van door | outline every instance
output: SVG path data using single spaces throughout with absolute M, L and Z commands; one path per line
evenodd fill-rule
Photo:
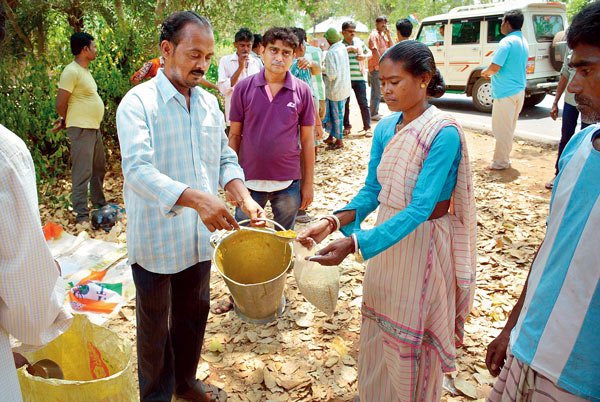
M 529 13 L 525 14 L 525 20 L 523 30 L 523 34 L 529 44 L 529 61 L 527 71 L 527 79 L 541 78 L 559 74 L 553 67 L 550 60 L 550 49 L 554 36 L 560 31 L 564 30 L 566 26 L 566 21 L 563 15 L 558 13 L 546 12 L 542 10 L 532 10 L 531 14 Z
M 482 17 L 472 18 L 451 20 L 451 38 L 450 45 L 447 49 L 448 68 L 446 78 L 447 85 L 461 85 L 466 87 L 471 71 L 480 65 L 481 61 L 481 43 L 480 36 Z
M 429 22 L 423 24 L 418 35 L 417 40 L 429 46 L 435 60 L 436 66 L 444 78 L 446 78 L 447 70 L 445 35 L 447 25 L 442 22 Z
M 488 16 L 484 17 L 485 23 L 487 26 L 486 37 L 482 47 L 482 66 L 487 67 L 492 63 L 492 59 L 500 41 L 505 35 L 502 34 L 500 28 L 502 23 L 503 15 L 497 15 L 495 16 Z

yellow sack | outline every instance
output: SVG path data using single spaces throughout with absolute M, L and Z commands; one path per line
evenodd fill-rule
M 30 375 L 24 367 L 17 370 L 24 402 L 57 402 L 80 401 L 127 402 L 139 400 L 132 363 L 132 353 L 130 343 L 109 329 L 91 323 L 85 315 L 75 314 L 71 327 L 66 332 L 38 351 L 23 355 L 32 363 L 45 358 L 52 360 L 61 367 L 65 380 L 47 379 Z

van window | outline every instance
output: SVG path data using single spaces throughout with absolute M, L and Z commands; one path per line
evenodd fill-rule
M 562 16 L 558 15 L 534 15 L 533 18 L 534 29 L 537 42 L 552 42 L 555 35 L 557 32 L 564 30 L 564 28 Z
M 480 21 L 460 21 L 452 24 L 452 44 L 472 44 L 479 43 L 480 37 Z
M 444 44 L 444 36 L 443 38 L 444 30 L 444 25 L 437 23 L 439 24 L 427 25 L 423 25 L 417 40 L 429 46 L 438 46 Z
M 488 26 L 487 43 L 498 43 L 505 35 L 502 34 L 500 29 L 502 22 L 502 18 L 497 18 L 499 19 L 488 20 Z

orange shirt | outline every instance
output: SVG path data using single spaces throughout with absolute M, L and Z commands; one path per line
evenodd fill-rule
M 147 62 L 137 71 L 134 74 L 130 79 L 131 82 L 137 81 L 140 82 L 147 78 L 151 78 L 155 77 L 159 69 L 164 66 L 164 61 L 161 56 L 150 60 Z
M 373 52 L 373 56 L 369 58 L 368 65 L 369 72 L 375 71 L 379 70 L 379 59 L 387 49 L 391 47 L 392 43 L 390 39 L 382 31 L 381 33 L 376 30 L 374 30 L 370 35 L 368 39 L 368 46 Z M 379 57 L 375 54 L 374 49 L 377 49 L 379 53 Z

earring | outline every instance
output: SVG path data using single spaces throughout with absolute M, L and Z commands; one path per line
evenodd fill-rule
M 421 88 L 425 88 L 425 84 L 421 83 L 423 84 L 420 84 L 420 86 Z

